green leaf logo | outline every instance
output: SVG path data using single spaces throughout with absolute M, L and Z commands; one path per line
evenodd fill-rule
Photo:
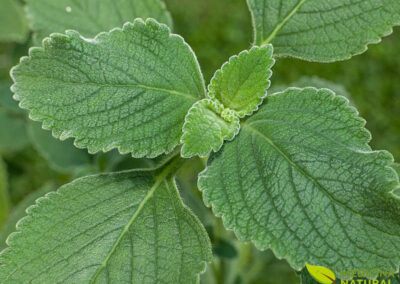
M 335 280 L 336 278 L 334 272 L 327 268 L 322 266 L 316 266 L 308 264 L 306 264 L 307 269 L 312 277 L 319 283 L 326 284 L 336 284 Z

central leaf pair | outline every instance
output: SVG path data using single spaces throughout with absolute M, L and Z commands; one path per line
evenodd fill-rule
M 234 56 L 216 72 L 209 86 L 208 98 L 198 102 L 193 105 L 186 117 L 183 129 L 184 134 L 181 139 L 183 145 L 181 151 L 182 157 L 191 157 L 195 155 L 206 156 L 212 151 L 218 151 L 223 144 L 223 140 L 229 140 L 233 139 L 240 129 L 239 118 L 252 114 L 258 107 L 267 93 L 266 92 L 270 85 L 269 79 L 272 74 L 271 68 L 275 62 L 272 57 L 273 51 L 272 45 L 265 45 L 261 47 L 254 47 L 248 51 L 241 52 L 238 56 Z

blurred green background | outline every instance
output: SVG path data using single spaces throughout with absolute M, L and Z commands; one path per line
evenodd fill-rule
M 135 160 L 127 156 L 120 156 L 115 151 L 105 154 L 90 156 L 83 150 L 74 149 L 70 140 L 63 142 L 53 139 L 50 134 L 28 120 L 25 112 L 18 109 L 11 99 L 9 71 L 27 51 L 30 45 L 30 36 L 26 40 L 16 39 L 19 43 L 13 42 L 3 42 L 0 36 L 0 156 L 0 194 L 5 181 L 1 176 L 5 176 L 7 181 L 6 197 L 12 209 L 3 210 L 11 213 L 0 233 L 0 249 L 4 248 L 4 239 L 14 228 L 16 220 L 25 215 L 23 210 L 38 197 L 77 177 L 91 173 L 114 170 L 153 166 L 156 162 L 143 159 Z M 394 155 L 396 162 L 400 160 L 400 28 L 396 28 L 393 33 L 379 44 L 370 46 L 368 51 L 347 61 L 328 64 L 312 63 L 289 58 L 278 58 L 273 70 L 272 86 L 295 86 L 298 80 L 304 80 L 304 76 L 311 77 L 316 76 L 342 86 L 350 94 L 352 102 L 367 121 L 367 128 L 371 131 L 373 138 L 371 145 L 373 149 L 387 149 Z M 207 84 L 216 70 L 230 57 L 251 46 L 252 32 L 250 15 L 245 0 L 165 0 L 174 22 L 174 32 L 182 35 L 196 53 L 206 79 Z M 220 220 L 213 217 L 210 211 L 202 205 L 201 198 L 195 185 L 197 173 L 204 167 L 203 161 L 197 160 L 183 168 L 179 177 L 180 188 L 184 199 L 205 225 L 213 243 L 215 260 L 202 277 L 202 283 L 246 283 L 261 284 L 298 283 L 299 279 L 294 271 L 290 269 L 286 262 L 275 259 L 271 252 L 259 252 L 248 244 L 239 244 L 231 233 L 224 230 Z M 0 20 L 0 32 L 7 28 Z M 2 215 L 0 211 L 0 227 L 2 222 Z

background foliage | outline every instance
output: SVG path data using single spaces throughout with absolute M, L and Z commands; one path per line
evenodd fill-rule
M 8 88 L 10 86 L 9 69 L 18 62 L 19 57 L 26 54 L 31 41 L 27 37 L 25 41 L 20 38 L 16 39 L 20 43 L 0 42 L 0 154 L 4 163 L 5 174 L 0 174 L 0 184 L 8 184 L 7 191 L 3 195 L 7 197 L 11 210 L 0 211 L 0 227 L 3 218 L 9 220 L 3 226 L 0 235 L 0 248 L 4 247 L 5 236 L 14 228 L 16 222 L 24 213 L 25 208 L 41 195 L 77 177 L 96 172 L 154 166 L 156 162 L 145 159 L 135 159 L 112 152 L 90 156 L 74 149 L 71 141 L 61 142 L 56 140 L 28 120 L 25 113 L 17 108 L 15 103 L 9 99 L 11 94 Z M 400 28 L 395 28 L 392 35 L 383 39 L 382 44 L 370 46 L 367 52 L 348 61 L 326 64 L 305 62 L 291 58 L 279 59 L 275 65 L 272 86 L 290 85 L 306 76 L 317 76 L 342 86 L 351 96 L 352 101 L 358 108 L 361 114 L 367 121 L 367 128 L 371 131 L 373 138 L 371 145 L 373 149 L 386 149 L 393 153 L 396 161 L 400 161 L 400 79 L 400 56 L 398 56 L 400 43 Z M 244 0 L 165 0 L 174 22 L 174 32 L 183 36 L 197 55 L 207 83 L 215 71 L 232 55 L 249 48 L 252 38 L 250 13 Z M 256 250 L 249 244 L 239 244 L 231 233 L 224 230 L 220 220 L 213 217 L 210 211 L 202 205 L 199 191 L 195 187 L 197 174 L 204 166 L 204 161 L 197 159 L 197 163 L 184 166 L 179 175 L 178 184 L 185 202 L 199 217 L 207 229 L 212 241 L 215 259 L 202 277 L 202 283 L 298 283 L 299 279 L 295 272 L 289 268 L 285 261 L 280 261 L 274 258 L 270 251 L 260 252 Z M 71 160 L 58 156 L 59 152 L 70 153 Z

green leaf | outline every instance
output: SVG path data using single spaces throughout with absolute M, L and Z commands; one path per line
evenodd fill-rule
M 26 209 L 31 206 L 35 204 L 35 200 L 43 196 L 47 193 L 54 190 L 54 186 L 49 184 L 50 185 L 46 185 L 30 194 L 15 206 L 13 207 L 8 219 L 4 224 L 0 231 L 0 251 L 7 247 L 6 242 L 7 237 L 13 232 L 15 231 L 17 222 L 21 219 L 26 216 Z
M 261 103 L 267 93 L 266 91 L 270 85 L 269 79 L 272 74 L 271 68 L 274 63 L 274 59 L 272 59 L 273 49 L 271 45 L 266 45 L 261 47 L 254 47 L 249 50 L 243 51 L 237 56 L 233 56 L 223 65 L 221 69 L 216 72 L 209 86 L 209 97 L 213 99 L 218 99 L 225 107 L 236 111 L 240 117 L 251 114 Z
M 310 61 L 329 62 L 348 59 L 352 56 L 362 53 L 367 49 L 367 45 L 380 42 L 382 37 L 392 33 L 392 27 L 400 24 L 400 2 L 396 0 L 383 0 L 379 1 L 373 0 L 332 0 L 328 1 L 314 0 L 247 0 L 252 15 L 254 31 L 254 42 L 258 45 L 273 43 L 275 54 L 281 56 L 291 56 Z
M 167 26 L 162 25 L 151 19 L 144 22 L 139 19 L 132 23 L 126 23 L 122 29 L 115 29 L 107 33 L 100 33 L 95 39 L 89 40 L 82 38 L 76 31 L 68 31 L 64 34 L 53 34 L 43 42 L 43 48 L 31 48 L 29 57 L 24 57 L 11 73 L 15 83 L 12 87 L 16 99 L 21 101 L 20 106 L 31 110 L 30 117 L 34 120 L 43 121 L 43 129 L 53 129 L 53 135 L 61 140 L 75 136 L 75 145 L 80 148 L 87 147 L 90 153 L 118 148 L 121 154 L 130 153 L 135 157 L 155 157 L 163 153 L 171 152 L 179 143 L 185 116 L 194 102 L 205 96 L 204 82 L 196 57 L 191 49 L 180 36 L 171 34 Z
M 181 138 L 182 147 L 181 152 L 182 157 L 189 158 L 195 155 L 199 155 L 201 158 L 206 156 L 212 151 L 210 150 L 217 151 L 221 148 L 224 140 L 232 140 L 238 132 L 240 128 L 239 120 L 237 116 L 229 110 L 224 108 L 219 102 L 208 99 L 203 99 L 203 100 L 196 102 L 189 111 L 185 119 L 185 123 L 183 127 L 183 134 Z
M 364 129 L 365 121 L 357 116 L 356 110 L 348 105 L 348 100 L 326 89 L 305 88 L 301 89 L 291 88 L 282 93 L 271 96 L 258 112 L 241 124 L 241 131 L 233 141 L 226 143 L 219 153 L 211 155 L 206 168 L 200 175 L 198 184 L 206 204 L 213 207 L 215 214 L 222 217 L 226 227 L 234 230 L 240 240 L 251 241 L 259 248 L 264 249 L 270 247 L 279 258 L 285 258 L 297 270 L 303 268 L 306 262 L 328 267 L 336 272 L 351 269 L 391 269 L 397 272 L 400 262 L 400 200 L 389 193 L 399 185 L 399 178 L 391 166 L 393 158 L 387 151 L 372 151 L 368 145 L 370 134 Z
M 10 90 L 11 85 L 8 81 L 0 82 L 0 153 L 7 154 L 5 153 L 14 152 L 22 149 L 28 145 L 29 141 L 26 130 L 25 112 L 18 107 L 17 102 L 12 99 L 12 94 Z
M 28 26 L 24 11 L 22 6 L 18 0 L 1 0 L 0 19 L 0 42 L 24 42 L 27 36 Z
M 0 229 L 2 228 L 3 224 L 6 220 L 8 218 L 9 210 L 9 197 L 7 185 L 7 175 L 4 163 L 0 156 Z
M 100 32 L 107 31 L 115 27 L 120 27 L 127 21 L 131 22 L 138 18 L 153 18 L 160 22 L 172 27 L 172 19 L 164 4 L 161 0 L 122 0 L 118 1 L 112 0 L 88 0 L 84 1 L 64 0 L 52 1 L 54 0 L 31 0 L 27 2 L 27 11 L 29 16 L 32 20 L 32 27 L 35 33 L 35 41 L 39 43 L 44 38 L 55 32 L 63 33 L 67 30 L 72 29 L 79 31 L 83 36 L 91 38 Z
M 28 209 L 28 216 L 20 221 L 17 226 L 17 233 L 11 234 L 7 241 L 10 247 L 0 254 L 0 283 L 53 283 L 57 282 L 86 283 L 196 283 L 201 272 L 205 270 L 205 262 L 210 261 L 211 251 L 208 237 L 200 222 L 183 204 L 176 189 L 174 181 L 169 178 L 169 173 L 175 165 L 174 161 L 160 172 L 142 171 L 134 171 L 99 175 L 81 178 L 38 200 L 36 205 Z
M 57 140 L 52 136 L 50 132 L 42 129 L 39 123 L 30 123 L 28 127 L 28 133 L 32 142 L 36 149 L 49 163 L 55 170 L 63 172 L 69 172 L 74 170 L 78 167 L 85 166 L 89 164 L 90 158 L 86 151 L 78 149 L 72 143 L 71 139 L 65 141 L 61 141 Z
M 29 144 L 29 140 L 27 135 L 26 124 L 24 117 L 7 112 L 0 108 L 0 153 L 7 153 L 21 150 Z

